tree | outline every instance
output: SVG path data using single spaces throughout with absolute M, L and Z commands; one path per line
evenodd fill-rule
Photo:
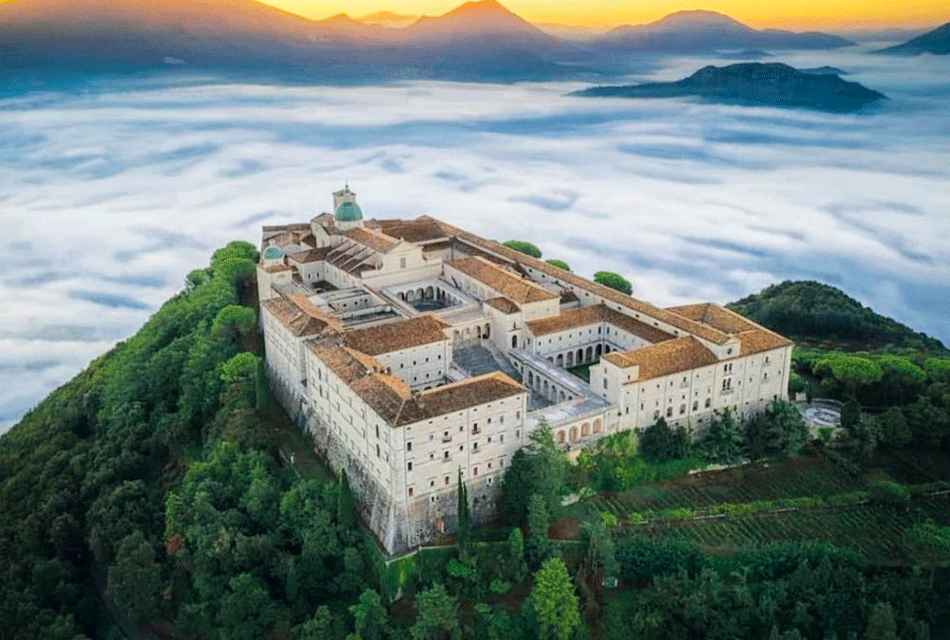
M 686 453 L 688 442 L 688 436 L 685 431 L 675 431 L 670 428 L 664 418 L 660 417 L 656 423 L 647 427 L 639 438 L 639 453 L 646 460 L 650 462 L 664 462 L 683 457 Z
M 221 378 L 226 384 L 248 379 L 252 376 L 256 376 L 258 365 L 259 357 L 249 352 L 240 352 L 224 363 L 221 367 Z
M 459 470 L 458 478 L 457 497 L 457 530 L 456 541 L 460 556 L 463 562 L 467 561 L 471 556 L 471 531 L 472 527 L 471 514 L 466 487 L 462 480 L 461 470 Z
M 215 317 L 212 326 L 212 334 L 217 337 L 226 337 L 230 335 L 239 336 L 246 336 L 254 330 L 256 325 L 256 315 L 253 309 L 240 305 L 228 305 L 220 310 Z
M 537 618 L 541 640 L 568 640 L 574 631 L 581 623 L 578 607 L 578 600 L 563 560 L 558 556 L 545 561 L 535 575 L 535 583 L 530 596 L 530 604 Z
M 915 402 L 906 407 L 907 420 L 915 442 L 924 446 L 933 447 L 939 446 L 943 437 L 947 436 L 948 422 L 948 414 L 933 404 L 927 396 L 920 396 Z
M 812 372 L 822 377 L 832 377 L 849 391 L 852 398 L 861 386 L 866 385 L 880 381 L 883 373 L 879 364 L 875 361 L 865 357 L 839 353 L 833 353 L 816 361 Z
M 888 409 L 881 417 L 880 421 L 882 442 L 890 447 L 900 448 L 905 446 L 911 442 L 912 436 L 910 428 L 902 410 L 895 406 Z
M 524 577 L 527 570 L 525 559 L 524 540 L 522 532 L 520 528 L 514 527 L 509 535 L 507 545 L 507 552 L 505 562 L 505 577 L 509 580 L 515 583 L 520 582 Z
M 852 437 L 856 437 L 861 419 L 861 406 L 853 396 L 842 406 L 840 422 L 843 429 Z
M 123 539 L 119 545 L 114 564 L 109 567 L 107 579 L 107 593 L 132 623 L 137 625 L 149 620 L 157 614 L 158 589 L 161 585 L 161 567 L 155 560 L 154 548 L 144 537 L 141 531 L 135 531 Z
M 444 586 L 439 583 L 433 583 L 432 587 L 419 593 L 416 600 L 417 612 L 416 620 L 410 629 L 413 640 L 460 640 L 462 636 L 462 631 L 458 617 L 459 609 L 457 600 L 447 592 Z
M 565 452 L 555 443 L 549 426 L 542 421 L 536 429 L 529 434 L 528 454 L 531 464 L 531 480 L 533 492 L 541 494 L 545 500 L 548 514 L 553 517 L 560 511 L 561 497 L 564 492 L 567 470 L 567 464 Z
M 339 620 L 334 619 L 333 615 L 330 610 L 326 605 L 320 605 L 312 617 L 308 618 L 305 622 L 294 629 L 293 636 L 294 640 L 332 640 L 339 637 L 340 634 L 336 632 Z
M 865 640 L 898 640 L 896 624 L 894 617 L 894 611 L 890 604 L 885 602 L 880 602 L 875 604 L 869 616 L 867 627 L 862 638 Z
M 773 428 L 778 445 L 783 454 L 787 456 L 795 456 L 803 449 L 810 439 L 810 433 L 803 417 L 794 404 L 783 400 L 775 400 L 767 413 Z
M 222 599 L 217 618 L 217 625 L 222 637 L 231 640 L 252 640 L 270 636 L 276 621 L 276 610 L 267 588 L 260 579 L 248 573 L 242 573 L 229 580 L 227 591 Z
M 349 610 L 354 618 L 356 635 L 362 640 L 381 640 L 388 635 L 389 620 L 387 609 L 383 606 L 380 596 L 375 590 L 367 589 L 360 596 L 357 604 L 350 606 Z
M 729 464 L 733 462 L 738 458 L 742 441 L 742 433 L 732 411 L 727 408 L 720 413 L 714 416 L 709 427 L 700 440 L 699 447 L 707 459 L 714 462 Z
M 775 448 L 774 432 L 770 421 L 765 413 L 761 413 L 753 416 L 745 422 L 744 437 L 744 451 L 751 461 L 758 460 L 765 456 L 767 452 Z
M 571 271 L 570 266 L 565 261 L 557 259 L 550 259 L 546 260 L 546 263 L 556 267 L 567 271 Z
M 527 554 L 530 562 L 533 566 L 537 566 L 550 554 L 550 542 L 548 536 L 550 524 L 550 517 L 544 497 L 536 493 L 530 497 L 528 513 L 528 529 Z
M 513 455 L 511 462 L 505 469 L 501 482 L 496 500 L 499 514 L 504 522 L 512 526 L 519 526 L 524 523 L 528 510 L 528 504 L 534 488 L 532 463 L 525 449 L 520 447 Z
M 632 295 L 632 286 L 630 282 L 620 275 L 612 272 L 603 271 L 599 271 L 594 274 L 594 281 L 598 283 L 616 290 L 628 295 Z
M 533 244 L 529 242 L 518 240 L 510 240 L 503 243 L 504 246 L 519 252 L 533 257 L 539 259 L 543 256 L 539 248 Z

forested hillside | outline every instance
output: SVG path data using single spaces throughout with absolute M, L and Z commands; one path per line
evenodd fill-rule
M 944 351 L 944 345 L 938 340 L 916 331 L 890 318 L 879 315 L 834 287 L 814 281 L 786 281 L 780 284 L 770 286 L 759 292 L 725 306 L 768 328 L 803 342 L 816 344 L 828 341 L 856 343 L 859 348 L 868 349 L 890 346 L 905 349 L 932 351 Z
M 511 461 L 501 482 L 498 523 L 473 531 L 468 496 L 459 482 L 458 534 L 408 556 L 385 560 L 361 526 L 346 476 L 336 481 L 322 468 L 299 464 L 310 449 L 302 439 L 295 464 L 283 464 L 274 439 L 292 427 L 271 400 L 263 374 L 253 305 L 255 248 L 234 242 L 213 255 L 210 267 L 189 273 L 184 290 L 166 303 L 139 331 L 51 395 L 0 440 L 0 639 L 61 640 L 144 638 L 228 640 L 461 640 L 582 640 L 586 638 L 845 640 L 864 638 L 925 640 L 949 621 L 950 475 L 938 451 L 950 442 L 945 362 L 936 360 L 894 387 L 888 401 L 896 413 L 886 421 L 857 416 L 839 443 L 845 454 L 808 445 L 809 434 L 793 404 L 779 402 L 748 421 L 726 412 L 696 439 L 659 421 L 639 435 L 628 431 L 606 436 L 571 465 L 543 424 Z M 803 361 L 797 364 L 844 394 L 858 388 L 841 363 Z M 686 476 L 686 471 L 711 462 L 731 464 L 750 460 L 717 486 L 715 473 Z M 903 460 L 903 476 L 888 480 L 890 471 L 860 466 L 880 453 Z M 563 506 L 567 493 L 577 493 L 578 502 Z M 906 460 L 934 463 L 920 471 Z

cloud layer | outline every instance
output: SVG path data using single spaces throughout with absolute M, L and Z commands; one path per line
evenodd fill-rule
M 0 431 L 113 343 L 133 333 L 159 304 L 179 289 L 185 273 L 206 263 L 212 249 L 238 237 L 258 243 L 261 224 L 306 220 L 330 207 L 330 192 L 349 179 L 367 216 L 381 218 L 432 215 L 495 239 L 527 238 L 586 276 L 602 268 L 627 274 L 638 296 L 662 305 L 702 300 L 729 301 L 786 278 L 816 278 L 842 287 L 867 305 L 950 342 L 950 249 L 950 84 L 943 59 L 893 59 L 846 52 L 799 55 L 786 61 L 804 68 L 829 64 L 854 72 L 850 77 L 892 98 L 874 113 L 844 116 L 789 110 L 716 106 L 687 100 L 640 101 L 565 97 L 577 84 L 492 85 L 421 82 L 378 87 L 305 87 L 226 82 L 212 78 L 89 78 L 0 97 L 0 245 L 5 255 L 0 278 Z M 712 60 L 678 59 L 647 79 L 679 79 Z

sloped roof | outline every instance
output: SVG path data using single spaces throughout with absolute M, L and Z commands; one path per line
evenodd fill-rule
M 776 333 L 769 330 L 726 308 L 714 303 L 705 303 L 672 307 L 671 310 L 684 316 L 710 326 L 727 333 L 739 340 L 740 344 L 740 351 L 738 355 L 743 356 L 792 345 L 791 341 Z
M 302 264 L 324 261 L 332 249 L 332 247 L 327 246 L 303 251 L 292 254 L 288 258 Z
M 427 216 L 421 216 L 419 220 L 431 220 L 436 222 L 442 227 L 446 234 L 505 257 L 512 262 L 527 265 L 552 277 L 590 291 L 606 299 L 690 333 L 716 344 L 724 344 L 730 337 L 721 331 L 694 321 L 677 313 L 660 308 L 600 284 L 585 279 L 573 273 L 548 264 L 543 261 L 510 249 L 500 244 L 480 237 L 448 224 Z
M 602 358 L 622 368 L 639 367 L 639 376 L 633 382 L 639 382 L 676 373 L 680 373 L 701 367 L 716 364 L 719 360 L 706 346 L 692 336 L 684 336 L 638 349 L 622 352 L 612 352 Z
M 342 233 L 342 235 L 354 241 L 379 253 L 387 253 L 397 246 L 399 242 L 388 237 L 381 233 L 358 227 L 349 230 Z
M 396 239 L 414 243 L 426 242 L 445 238 L 446 234 L 438 224 L 431 220 L 411 220 L 392 219 L 375 221 L 371 224 L 379 228 L 381 232 Z
M 335 331 L 339 328 L 339 322 L 321 313 L 317 315 L 304 311 L 295 301 L 284 297 L 277 297 L 261 302 L 262 306 L 278 319 L 294 335 L 299 337 L 312 336 Z
M 487 304 L 504 313 L 509 314 L 517 313 L 520 309 L 516 304 L 507 298 L 503 297 L 495 297 L 485 301 Z
M 451 262 L 447 264 L 485 284 L 505 297 L 519 305 L 553 299 L 559 299 L 558 295 L 548 291 L 536 284 L 528 281 L 509 271 L 481 257 L 469 257 Z
M 526 389 L 502 372 L 493 372 L 484 375 L 467 379 L 423 392 L 405 404 L 396 423 L 397 427 L 463 410 L 472 407 L 525 393 Z
M 673 339 L 675 336 L 656 327 L 651 326 L 615 310 L 609 308 L 602 304 L 597 304 L 563 311 L 557 316 L 526 322 L 527 326 L 536 337 L 601 322 L 613 325 L 645 340 L 652 343 Z
M 425 314 L 413 318 L 364 328 L 347 331 L 344 336 L 344 342 L 347 346 L 373 356 L 447 340 L 443 330 L 451 326 L 432 314 Z

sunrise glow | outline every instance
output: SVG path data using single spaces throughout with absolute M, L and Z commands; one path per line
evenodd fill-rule
M 761 3 L 750 0 L 711 0 L 700 3 L 694 1 L 644 0 L 634 4 L 620 3 L 613 0 L 513 0 L 502 3 L 513 12 L 532 22 L 569 24 L 599 27 L 651 22 L 675 11 L 693 9 L 704 9 L 723 13 L 755 27 L 798 28 L 806 29 L 836 27 L 926 26 L 946 22 L 950 17 L 945 0 L 912 0 L 908 2 L 872 2 L 868 0 L 823 0 L 819 2 Z M 412 15 L 441 15 L 462 2 L 453 0 L 347 0 L 341 3 L 330 0 L 267 0 L 269 4 L 311 18 L 324 18 L 341 12 L 356 17 L 383 10 Z

